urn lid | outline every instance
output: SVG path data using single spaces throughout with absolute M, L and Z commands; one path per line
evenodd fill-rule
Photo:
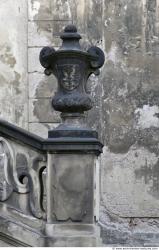
M 97 73 L 98 69 L 103 66 L 105 59 L 105 57 L 103 51 L 99 48 L 95 46 L 90 47 L 87 51 L 82 50 L 79 41 L 82 37 L 81 36 L 77 31 L 77 29 L 75 25 L 71 24 L 72 25 L 67 25 L 64 30 L 61 34 L 60 37 L 62 41 L 62 45 L 57 51 L 52 47 L 44 47 L 41 51 L 39 57 L 41 65 L 46 69 L 44 74 L 48 75 L 52 73 L 57 60 L 61 58 L 64 58 L 68 60 L 73 60 L 70 58 L 74 57 L 79 58 L 83 58 L 82 60 L 89 62 L 91 71 Z
M 65 51 L 72 49 L 70 50 L 77 50 L 82 51 L 81 47 L 79 43 L 79 41 L 82 37 L 77 33 L 77 29 L 75 25 L 70 25 L 66 26 L 63 32 L 60 37 L 63 41 L 62 45 L 59 50 L 64 50 L 62 51 L 66 50 Z

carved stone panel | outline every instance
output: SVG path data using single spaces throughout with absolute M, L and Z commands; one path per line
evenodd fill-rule
M 4 201 L 8 199 L 13 191 L 13 187 L 12 186 L 9 182 L 8 175 L 8 168 L 11 167 L 13 160 L 11 149 L 9 145 L 5 139 L 4 138 L 0 138 L 0 201 Z
M 79 85 L 81 77 L 80 72 L 80 68 L 78 64 L 66 64 L 64 65 L 59 65 L 58 64 L 57 69 L 58 74 L 59 72 L 58 79 L 60 79 L 60 83 L 63 88 L 69 91 L 70 89 L 70 91 L 74 89 Z
M 24 213 L 31 214 L 37 218 L 45 218 L 46 214 L 43 207 L 43 198 L 44 188 L 42 175 L 43 171 L 46 167 L 46 160 L 45 155 L 39 152 L 33 150 L 24 145 L 24 146 L 10 140 L 1 137 L 0 140 L 0 201 L 3 202 L 7 200 L 7 205 L 12 207 Z M 14 194 L 11 196 L 12 192 Z M 25 205 L 21 203 L 26 203 Z
M 59 221 L 78 221 L 87 223 L 91 223 L 93 220 L 93 182 L 94 160 L 94 155 L 74 154 L 56 154 L 54 155 L 49 155 L 48 174 L 48 188 L 47 192 L 50 197 L 48 197 L 48 222 Z

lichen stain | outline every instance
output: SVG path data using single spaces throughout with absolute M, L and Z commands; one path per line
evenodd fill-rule
M 14 73 L 15 77 L 13 81 L 10 82 L 10 85 L 11 83 L 14 87 L 14 89 L 17 95 L 21 93 L 21 92 L 19 88 L 21 76 L 18 72 L 14 71 Z
M 38 13 L 39 11 L 40 6 L 40 2 L 32 0 L 31 2 L 31 6 L 28 7 L 30 7 L 30 11 L 31 19 L 34 19 Z
M 22 118 L 24 113 L 24 107 L 25 106 L 21 105 L 16 109 L 15 110 L 15 120 L 16 124 L 22 124 L 22 121 L 20 121 L 20 118 Z
M 39 122 L 58 122 L 60 121 L 59 117 L 59 113 L 58 115 L 57 112 L 53 110 L 51 102 L 51 97 L 50 100 L 47 98 L 41 98 L 39 99 L 35 99 L 37 100 L 33 101 L 33 115 L 37 118 Z
M 106 61 L 110 60 L 111 61 L 112 61 L 115 65 L 118 60 L 119 59 L 117 53 L 118 48 L 117 47 L 115 43 L 116 42 L 112 42 L 112 43 L 111 47 L 109 51 L 106 55 Z
M 52 17 L 53 19 L 52 14 L 52 9 L 53 11 L 52 5 L 52 1 L 47 1 L 47 5 L 45 0 L 45 2 L 43 1 L 38 1 L 32 0 L 32 5 L 30 10 L 31 16 L 33 20 L 39 20 L 39 16 L 41 21 L 46 19 L 47 20 Z
M 2 85 L 6 83 L 6 80 L 4 76 L 0 74 L 0 83 L 2 88 Z
M 56 20 L 68 20 L 71 16 L 71 11 L 70 7 L 69 2 L 68 0 L 57 0 L 54 5 L 52 9 L 54 8 L 55 10 L 56 16 Z M 66 17 L 67 15 L 67 19 Z
M 136 179 L 144 179 L 145 184 L 147 184 L 149 186 L 147 190 L 148 193 L 154 197 L 159 200 L 159 161 L 158 159 L 157 163 L 152 166 L 153 165 L 148 165 L 146 160 L 146 164 L 139 169 L 135 170 L 135 175 Z
M 51 97 L 53 96 L 55 91 L 57 88 L 57 82 L 56 78 L 52 75 L 48 76 L 50 77 L 46 76 L 48 77 L 43 76 L 45 77 L 39 82 L 37 88 L 36 86 L 35 94 L 35 98 L 47 97 Z
M 47 110 L 46 105 L 44 106 L 42 106 L 41 99 L 38 99 L 34 101 L 33 104 L 33 112 L 34 116 L 39 120 L 37 121 L 42 121 L 43 113 L 44 112 L 48 112 L 48 108 Z M 43 108 L 44 107 L 46 108 Z
M 145 105 L 141 108 L 137 108 L 135 111 L 135 113 L 137 121 L 137 127 L 145 129 L 145 128 L 154 127 L 159 127 L 159 119 L 157 115 L 155 115 L 159 113 L 159 107 L 156 105 L 153 106 Z
M 83 192 L 86 188 L 86 184 L 85 179 L 86 177 L 84 172 L 83 169 L 79 166 L 75 168 L 69 167 L 71 168 L 66 169 L 62 176 L 60 177 L 59 182 L 63 189 L 63 190 L 71 193 L 75 193 L 76 195 L 81 193 L 82 195 L 82 190 Z
M 86 6 L 85 0 L 81 0 L 79 3 L 78 5 L 77 3 L 77 15 L 79 15 L 79 17 L 81 20 L 84 19 L 85 9 L 85 4 Z
M 21 92 L 19 89 L 20 82 L 21 76 L 16 70 L 14 70 L 16 64 L 16 60 L 11 50 L 10 46 L 6 45 L 8 46 L 0 46 L 0 61 L 3 68 L 4 66 L 4 70 L 0 76 L 0 83 L 4 85 L 9 84 L 7 85 L 13 86 L 13 88 L 16 93 L 16 94 L 20 94 Z
M 52 33 L 53 32 L 52 27 L 52 23 L 48 22 L 38 22 L 40 21 L 36 22 L 37 27 L 37 31 L 39 34 L 39 35 L 43 36 L 41 35 L 47 36 L 48 40 L 50 37 L 50 33 Z M 42 34 L 43 33 L 45 34 Z
M 158 34 L 158 30 L 156 24 L 158 20 L 158 16 L 156 14 L 156 10 L 158 6 L 158 4 L 156 0 L 151 1 L 149 0 L 145 1 L 143 1 L 145 5 L 145 24 L 144 35 L 145 49 L 146 53 L 156 55 L 154 54 L 158 53 L 158 41 L 159 43 Z
M 1 54 L 0 55 L 0 61 L 3 63 L 8 65 L 12 68 L 14 67 L 16 63 L 16 59 L 15 58 L 11 52 L 11 50 L 9 46 L 5 46 L 7 47 L 0 47 Z

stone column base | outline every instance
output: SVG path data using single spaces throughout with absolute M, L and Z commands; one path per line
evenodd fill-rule
M 99 227 L 97 225 L 85 224 L 79 224 L 73 223 L 75 224 L 46 224 L 46 233 L 48 237 L 46 241 L 47 241 L 47 246 L 66 247 L 92 247 L 101 246 L 100 231 Z
M 5 218 L 1 216 L 0 219 L 0 241 L 4 242 L 10 246 L 14 246 L 18 247 L 20 246 L 25 247 L 23 246 L 42 247 L 92 247 L 101 246 L 100 231 L 97 225 L 85 224 L 47 224 L 39 225 L 39 223 L 37 220 L 37 227 L 36 224 L 36 219 L 34 218 L 28 217 L 28 221 L 27 225 L 23 224 L 22 222 L 18 222 L 12 218 Z M 35 226 L 31 226 L 32 223 Z

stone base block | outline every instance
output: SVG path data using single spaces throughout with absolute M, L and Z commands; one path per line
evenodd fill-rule
M 46 224 L 46 233 L 48 237 L 47 240 L 47 246 L 53 246 L 51 245 L 58 247 L 58 246 L 67 247 L 92 247 L 101 246 L 100 234 L 100 230 L 99 229 L 96 225 L 86 224 L 79 224 L 73 223 L 75 224 Z
M 18 246 L 47 247 L 90 247 L 101 246 L 101 242 L 100 238 L 99 229 L 96 225 L 83 224 L 45 224 L 41 227 L 32 227 L 24 224 L 20 222 L 20 223 L 13 219 L 6 218 L 0 217 L 0 241 L 9 246 L 13 246 L 20 247 Z M 32 218 L 27 218 L 30 219 Z

